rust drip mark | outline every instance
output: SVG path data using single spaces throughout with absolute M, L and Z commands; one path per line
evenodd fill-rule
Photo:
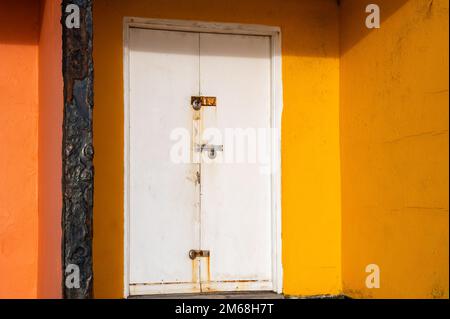
M 200 121 L 201 119 L 201 111 L 194 111 L 194 115 L 193 117 L 194 121 Z
M 199 263 L 198 259 L 194 259 L 193 261 L 192 259 L 192 283 L 198 283 L 199 281 Z
M 194 184 L 196 187 L 200 185 L 201 183 L 201 175 L 199 171 L 194 171 L 196 172 L 191 172 L 186 178 L 187 181 L 194 183 Z
M 201 174 L 198 170 L 196 173 L 196 185 L 201 185 Z
M 208 290 L 208 285 L 211 281 L 210 261 L 210 257 L 208 254 L 208 256 L 200 258 L 199 259 L 201 263 L 200 272 L 200 288 L 201 292 L 207 292 Z
M 210 256 L 208 256 L 206 261 L 207 263 L 207 282 L 211 282 L 211 276 L 210 261 Z

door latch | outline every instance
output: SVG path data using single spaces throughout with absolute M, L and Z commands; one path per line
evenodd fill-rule
M 216 97 L 195 96 L 192 97 L 191 98 L 191 104 L 194 110 L 197 111 L 201 110 L 201 109 L 203 106 L 208 107 L 214 106 L 215 108 L 217 99 Z
M 197 258 L 210 257 L 210 251 L 208 250 L 191 250 L 189 253 L 189 257 L 191 260 L 195 260 Z
M 224 148 L 223 145 L 219 145 L 203 144 L 202 145 L 196 144 L 195 147 L 195 152 L 200 152 L 200 153 L 205 151 L 208 152 L 208 156 L 210 159 L 214 159 L 217 157 L 217 153 L 219 152 L 223 152 Z

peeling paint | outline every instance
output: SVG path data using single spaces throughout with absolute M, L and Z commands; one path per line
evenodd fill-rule
M 93 180 L 94 176 L 93 161 L 94 152 L 92 138 L 93 82 L 92 39 L 92 0 L 63 0 L 62 4 L 63 50 L 64 106 L 63 135 L 63 210 L 62 215 L 63 237 L 62 251 L 63 257 L 63 277 L 62 281 L 63 297 L 69 299 L 93 298 L 92 242 L 93 234 Z M 65 10 L 66 6 L 75 3 L 80 7 L 81 28 L 66 29 L 64 22 L 67 14 Z M 65 286 L 65 268 L 72 263 L 80 268 L 80 289 L 71 289 Z

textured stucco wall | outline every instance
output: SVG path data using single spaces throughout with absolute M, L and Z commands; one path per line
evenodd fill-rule
M 39 44 L 39 246 L 38 297 L 43 298 L 61 298 L 61 222 L 62 200 L 61 182 L 62 168 L 61 152 L 62 140 L 63 90 L 62 67 L 62 33 L 60 21 L 61 17 L 61 0 L 41 0 L 41 24 Z
M 0 5 L 0 154 L 0 161 L 0 298 L 35 298 L 37 294 L 38 217 L 38 50 L 39 28 L 39 1 L 29 0 L 1 0 Z
M 448 0 L 378 0 L 381 9 L 382 21 L 381 29 L 368 31 L 364 25 L 366 0 L 343 0 L 341 11 L 341 103 L 340 107 L 342 170 L 343 280 L 344 292 L 354 297 L 395 298 L 435 298 L 448 297 L 449 246 L 448 191 L 448 8 Z M 365 285 L 365 266 L 374 263 L 381 267 L 381 289 L 367 289 Z
M 0 2 L 0 142 L 2 153 L 0 160 L 0 168 L 2 175 L 0 182 L 0 298 L 56 298 L 61 296 L 61 217 L 61 152 L 62 102 L 61 34 L 60 25 L 61 10 L 59 1 L 49 0 L 25 0 L 13 1 L 8 0 Z

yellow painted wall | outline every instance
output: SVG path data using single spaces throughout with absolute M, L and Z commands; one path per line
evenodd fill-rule
M 282 212 L 284 293 L 292 295 L 338 294 L 341 290 L 341 228 L 339 122 L 339 47 L 338 7 L 335 0 L 232 0 L 228 1 L 218 0 L 167 1 L 161 0 L 94 0 L 94 52 L 95 74 L 94 142 L 96 150 L 95 163 L 96 168 L 94 204 L 94 291 L 96 297 L 123 297 L 123 291 L 123 112 L 123 17 L 128 16 L 260 24 L 280 26 L 282 30 L 284 104 L 282 142 Z
M 343 280 L 344 292 L 352 297 L 397 298 L 448 298 L 449 271 L 448 158 L 448 5 L 448 0 L 376 0 L 381 7 L 383 21 L 380 30 L 367 30 L 364 25 L 366 0 L 343 0 L 341 11 L 341 104 L 340 108 L 342 184 L 342 240 Z M 365 286 L 365 266 L 373 262 L 381 267 L 381 288 L 369 290 Z

